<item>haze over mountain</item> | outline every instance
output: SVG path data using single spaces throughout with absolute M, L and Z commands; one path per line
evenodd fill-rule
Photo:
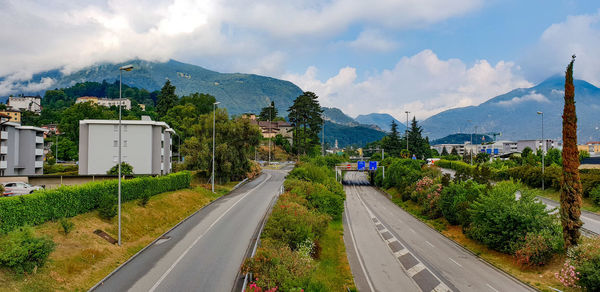
M 533 87 L 516 89 L 488 100 L 480 105 L 447 110 L 424 120 L 421 124 L 430 139 L 440 138 L 453 133 L 484 133 L 499 132 L 503 134 L 497 140 L 537 139 L 541 138 L 541 116 L 536 113 L 540 111 L 544 113 L 544 138 L 562 139 L 562 114 L 564 103 L 564 76 L 554 76 Z M 574 80 L 576 108 L 578 120 L 578 133 L 579 143 L 595 140 L 600 140 L 600 121 L 598 117 L 600 110 L 600 89 L 583 80 Z
M 299 87 L 288 81 L 252 74 L 230 73 L 221 73 L 209 70 L 201 67 L 172 60 L 163 63 L 138 60 L 132 60 L 127 62 L 116 64 L 98 64 L 66 75 L 57 70 L 48 71 L 34 75 L 32 82 L 39 82 L 51 78 L 54 82 L 50 88 L 61 88 L 71 86 L 79 82 L 91 81 L 100 82 L 104 80 L 111 83 L 119 79 L 119 67 L 131 63 L 134 67 L 133 71 L 123 73 L 123 83 L 132 86 L 146 89 L 150 91 L 159 90 L 168 78 L 176 88 L 176 92 L 179 96 L 197 92 L 211 94 L 227 108 L 230 114 L 239 114 L 248 112 L 259 113 L 261 108 L 269 105 L 273 100 L 280 113 L 286 114 L 294 99 L 303 93 Z M 43 94 L 44 90 L 29 92 L 22 92 L 26 94 Z
M 362 124 L 372 124 L 377 126 L 384 131 L 389 132 L 391 129 L 391 122 L 394 121 L 398 124 L 398 130 L 403 132 L 406 128 L 405 125 L 390 115 L 385 113 L 370 113 L 372 114 L 360 115 L 355 118 L 356 121 Z

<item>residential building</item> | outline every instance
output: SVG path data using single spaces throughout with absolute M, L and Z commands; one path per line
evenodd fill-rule
M 126 98 L 122 98 L 121 101 L 118 99 L 101 98 L 90 96 L 83 96 L 85 97 L 80 97 L 76 99 L 76 103 L 92 102 L 93 103 L 102 106 L 109 107 L 113 106 L 117 106 L 121 103 L 124 108 L 128 110 L 132 109 L 131 108 L 131 100 L 130 100 Z
M 33 112 L 40 115 L 42 109 L 41 104 L 41 96 L 28 96 L 16 97 L 10 96 L 7 103 L 8 107 L 14 110 L 18 110 L 23 111 L 25 110 Z
M 273 138 L 278 135 L 281 135 L 292 142 L 293 134 L 293 127 L 288 123 L 284 121 L 261 121 L 257 120 L 255 114 L 243 114 L 241 118 L 249 119 L 251 124 L 257 125 L 260 127 L 263 138 Z
M 0 110 L 0 114 L 2 114 L 8 116 L 8 121 L 18 123 L 22 122 L 21 121 L 21 112 L 18 110 L 10 109 L 6 109 L 8 110 Z
M 586 151 L 592 154 L 597 155 L 595 154 L 600 154 L 600 141 L 592 141 L 587 143 L 583 145 L 578 145 L 578 150 L 581 151 Z
M 508 141 L 497 141 L 492 143 L 482 144 L 470 144 L 470 142 L 466 142 L 462 144 L 446 144 L 432 145 L 431 148 L 436 150 L 440 153 L 442 153 L 444 146 L 448 153 L 452 153 L 452 149 L 456 149 L 458 154 L 462 155 L 470 153 L 472 151 L 474 155 L 481 152 L 496 156 L 505 155 L 522 152 L 527 147 L 531 148 L 532 150 L 541 149 L 544 141 L 545 141 L 546 145 L 545 151 L 555 148 L 562 149 L 562 143 L 549 139 L 544 140 L 530 140 Z
M 30 126 L 21 126 L 20 124 L 11 122 L 5 122 L 0 125 L 0 176 L 23 175 L 38 175 L 43 174 L 44 149 L 44 134 L 46 130 L 41 128 Z
M 134 174 L 148 174 L 159 175 L 171 173 L 172 141 L 171 137 L 174 132 L 166 123 L 154 121 L 143 115 L 142 120 L 123 120 L 121 129 L 122 137 L 121 157 L 122 161 L 132 165 Z M 105 174 L 114 166 L 118 164 L 118 120 L 80 120 L 79 154 L 79 175 Z
M 517 141 L 517 152 L 522 152 L 527 146 L 535 152 L 538 149 L 544 149 L 546 152 L 551 149 L 555 148 L 562 149 L 562 143 L 560 143 L 551 139 L 547 139 L 541 140 L 542 139 L 538 139 L 534 140 L 521 140 Z M 545 147 L 543 146 L 545 141 Z

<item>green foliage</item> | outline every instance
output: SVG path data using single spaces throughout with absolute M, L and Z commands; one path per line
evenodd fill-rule
M 515 251 L 515 258 L 517 263 L 523 266 L 529 267 L 536 266 L 542 266 L 548 263 L 552 259 L 553 255 L 564 249 L 564 242 L 562 238 L 562 231 L 560 225 L 556 223 L 557 224 L 553 224 L 553 228 L 545 229 L 538 233 L 527 233 Z
M 291 178 L 286 180 L 285 187 L 287 189 L 292 193 L 306 199 L 308 207 L 316 209 L 321 213 L 328 214 L 334 220 L 341 220 L 342 214 L 344 210 L 344 194 L 343 189 L 339 188 L 340 185 L 333 180 L 327 180 L 326 184 L 307 182 Z
M 290 122 L 294 129 L 294 139 L 293 146 L 296 150 L 296 153 L 310 154 L 312 148 L 320 144 L 320 140 L 318 135 L 321 131 L 321 128 L 323 124 L 322 113 L 323 111 L 320 106 L 318 100 L 318 96 L 312 92 L 307 91 L 295 99 L 293 105 L 288 110 L 288 117 Z
M 590 191 L 589 196 L 596 205 L 600 205 L 600 185 L 599 185 L 595 187 Z
M 133 166 L 125 162 L 121 162 L 121 174 L 124 175 L 129 175 L 134 174 L 133 170 Z M 114 165 L 108 172 L 107 170 L 107 174 L 112 175 L 118 175 L 118 170 L 119 164 Z
M 274 144 L 280 147 L 286 152 L 291 154 L 292 152 L 292 148 L 290 142 L 287 138 L 284 138 L 281 134 L 277 134 L 275 137 L 275 139 L 273 141 Z
M 478 153 L 474 158 L 474 161 L 479 164 L 485 163 L 489 161 L 490 159 L 490 154 L 485 153 L 481 152 L 482 153 Z
M 384 181 L 383 178 L 383 170 L 379 167 L 376 173 L 375 181 L 376 185 L 387 189 L 395 186 L 398 190 L 403 191 L 421 178 L 421 166 L 425 163 L 422 161 L 409 159 L 387 158 L 384 160 L 386 167 L 386 176 Z
M 0 266 L 7 267 L 20 274 L 25 272 L 30 273 L 38 267 L 43 266 L 49 255 L 55 248 L 55 243 L 50 239 L 43 237 L 35 237 L 30 228 L 23 228 L 13 231 L 1 238 L 0 239 Z
M 582 192 L 584 197 L 586 197 L 590 196 L 590 192 L 595 188 L 600 185 L 600 170 L 594 169 L 583 169 L 585 170 L 580 170 L 580 175 L 582 186 Z
M 156 106 L 157 112 L 161 118 L 162 117 L 165 116 L 169 110 L 173 108 L 178 102 L 178 98 L 175 92 L 176 87 L 171 84 L 170 80 L 167 80 L 164 85 L 161 89 L 159 94 Z
M 418 126 L 417 122 L 414 116 L 410 127 L 408 131 L 408 147 L 411 155 L 415 155 L 417 159 L 425 159 L 431 157 L 429 141 L 427 137 L 425 138 L 422 137 L 422 127 Z
M 116 216 L 118 212 L 117 205 L 117 197 L 115 194 L 105 193 L 100 197 L 100 199 L 98 207 L 98 211 L 101 218 L 109 220 Z
M 584 160 L 583 159 L 587 158 L 591 157 L 590 156 L 589 152 L 584 150 L 580 150 L 579 153 L 579 160 L 580 162 Z
M 524 188 L 519 184 L 509 181 L 499 183 L 490 190 L 487 195 L 479 197 L 471 206 L 471 223 L 470 227 L 467 231 L 467 235 L 495 250 L 506 253 L 513 254 L 518 242 L 529 232 L 538 233 L 547 228 L 551 228 L 553 221 L 553 217 L 545 210 L 546 206 L 542 203 L 535 200 L 535 192 Z M 518 190 L 521 194 L 520 199 L 516 199 L 515 194 Z
M 52 164 L 54 165 L 44 164 L 44 174 L 52 174 L 69 172 L 72 173 L 77 173 L 78 171 L 78 165 Z
M 147 190 L 142 193 L 139 199 L 139 203 L 138 204 L 143 207 L 146 207 L 147 203 L 148 203 L 150 198 L 152 195 L 152 193 L 151 192 Z
M 388 134 L 385 138 L 381 140 L 381 144 L 386 153 L 391 156 L 396 157 L 400 157 L 400 152 L 403 148 L 400 135 L 398 131 L 398 126 L 394 120 L 392 120 L 390 128 L 392 128 Z
M 600 237 L 594 237 L 584 240 L 579 244 L 570 248 L 567 252 L 568 259 L 567 260 L 566 266 L 571 264 L 575 267 L 575 271 L 578 275 L 579 280 L 577 284 L 590 291 L 600 291 Z
M 274 101 L 271 101 L 271 102 L 270 106 L 269 106 L 262 108 L 260 113 L 258 117 L 259 120 L 264 121 L 273 121 L 276 117 L 277 119 L 278 112 L 277 107 L 276 109 Z
M 109 180 L 73 186 L 63 186 L 56 189 L 41 190 L 26 196 L 0 198 L 0 233 L 5 233 L 24 225 L 37 225 L 50 220 L 54 220 L 65 217 L 70 217 L 99 208 L 100 202 L 105 195 L 112 195 L 116 198 L 118 184 L 117 180 Z M 139 177 L 122 181 L 122 201 L 128 201 L 138 199 L 146 190 L 154 195 L 165 192 L 189 187 L 191 179 L 190 172 L 180 172 L 158 177 Z
M 59 223 L 65 236 L 69 234 L 73 229 L 75 224 L 68 219 L 66 218 L 61 218 L 59 221 Z
M 469 209 L 472 203 L 473 202 L 486 193 L 486 186 L 473 181 L 472 179 L 467 181 L 463 181 L 453 182 L 442 190 L 440 201 L 440 206 L 443 216 L 447 219 L 450 224 L 457 225 L 461 225 L 465 228 L 467 228 L 471 222 Z
M 411 194 L 411 199 L 417 203 L 422 207 L 422 213 L 432 219 L 439 218 L 442 214 L 441 210 L 439 206 L 440 197 L 440 193 L 442 189 L 441 183 L 427 176 L 425 176 L 416 182 L 414 190 Z

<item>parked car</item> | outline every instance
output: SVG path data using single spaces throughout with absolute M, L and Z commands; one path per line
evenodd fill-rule
M 43 187 L 41 186 L 33 186 L 29 184 L 22 182 L 6 182 L 8 183 L 3 183 L 5 189 L 3 195 L 6 196 L 14 196 L 19 195 L 30 194 L 38 190 L 43 189 Z

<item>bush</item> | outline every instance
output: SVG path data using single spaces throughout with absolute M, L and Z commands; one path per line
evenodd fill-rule
M 595 237 L 593 238 L 586 238 L 578 245 L 570 248 L 567 253 L 568 258 L 564 266 L 572 265 L 574 267 L 577 278 L 577 284 L 590 291 L 600 291 L 600 237 Z M 566 284 L 570 284 L 568 280 Z
M 5 233 L 24 225 L 35 225 L 65 217 L 70 217 L 87 212 L 98 208 L 101 200 L 105 194 L 113 194 L 116 198 L 118 184 L 118 180 L 109 180 L 73 186 L 63 186 L 56 189 L 41 190 L 29 195 L 13 197 L 0 198 L 0 234 Z M 154 195 L 165 192 L 189 187 L 191 179 L 190 172 L 181 172 L 157 177 L 140 177 L 122 181 L 122 201 L 129 201 L 137 199 L 146 191 Z
M 125 162 L 122 162 L 121 165 L 121 174 L 124 175 L 130 175 L 134 173 L 133 170 L 133 166 Z M 118 164 L 114 165 L 108 172 L 107 170 L 107 174 L 112 175 L 117 175 L 118 177 Z
M 327 184 L 312 183 L 291 178 L 285 181 L 284 184 L 285 189 L 291 193 L 306 199 L 307 200 L 306 207 L 317 209 L 320 213 L 325 213 L 331 216 L 333 220 L 340 220 L 344 209 L 343 203 L 345 198 L 342 186 L 334 180 L 328 180 Z
M 149 200 L 152 195 L 152 193 L 151 192 L 147 190 L 142 193 L 138 204 L 143 207 L 147 207 L 146 206 L 149 201 Z
M 414 190 L 411 195 L 411 199 L 421 205 L 423 209 L 423 214 L 428 216 L 433 219 L 442 216 L 441 211 L 439 205 L 440 194 L 442 187 L 440 183 L 426 176 L 417 182 Z
M 319 183 L 323 183 L 328 180 L 332 176 L 334 176 L 333 170 L 329 169 L 325 166 L 318 166 L 314 164 L 310 163 L 301 163 L 300 165 L 292 170 L 289 175 L 290 178 L 296 178 L 302 180 L 314 182 Z
M 386 176 L 384 181 L 382 177 L 382 170 L 378 169 L 376 176 L 375 181 L 378 186 L 382 186 L 387 189 L 390 188 L 395 187 L 399 190 L 404 190 L 420 179 L 422 178 L 421 171 L 422 160 L 420 161 L 409 159 L 402 159 L 392 158 L 394 159 L 386 160 L 391 162 L 387 168 L 386 166 Z
M 548 263 L 552 258 L 554 254 L 564 249 L 564 241 L 562 237 L 561 227 L 558 223 L 554 224 L 552 229 L 545 229 L 538 233 L 528 233 L 519 245 L 519 246 L 515 252 L 515 258 L 517 263 L 523 266 L 529 267 L 536 266 L 542 266 Z
M 65 236 L 69 234 L 72 230 L 74 227 L 74 223 L 69 220 L 66 218 L 61 218 L 59 221 L 60 225 Z
M 55 245 L 53 241 L 44 237 L 35 237 L 30 228 L 21 228 L 20 230 L 16 230 L 9 233 L 0 239 L 0 265 L 10 268 L 20 274 L 24 272 L 30 273 L 45 263 L 49 255 L 54 249 Z
M 486 187 L 471 180 L 463 182 L 454 182 L 443 189 L 441 195 L 439 203 L 442 214 L 448 221 L 450 224 L 457 225 L 461 225 L 467 228 L 471 221 L 470 218 L 470 214 L 468 210 L 471 204 L 486 192 Z
M 117 196 L 113 195 L 115 194 L 106 193 L 100 198 L 99 206 L 98 207 L 98 211 L 101 218 L 109 220 L 116 216 L 118 212 L 117 205 L 118 201 Z
M 600 186 L 600 171 L 596 169 L 585 169 L 587 170 L 582 170 L 580 171 L 580 175 L 582 186 L 583 196 L 585 197 L 589 197 L 591 192 L 595 187 Z
M 522 186 L 511 181 L 506 181 L 499 183 L 489 191 L 488 195 L 479 197 L 471 206 L 471 224 L 466 234 L 495 250 L 510 254 L 514 253 L 518 242 L 529 233 L 538 233 L 547 228 L 551 229 L 554 219 L 545 209 L 547 207 L 542 203 L 535 200 L 535 191 L 523 188 Z M 521 198 L 517 201 L 515 195 L 517 191 L 521 191 Z

